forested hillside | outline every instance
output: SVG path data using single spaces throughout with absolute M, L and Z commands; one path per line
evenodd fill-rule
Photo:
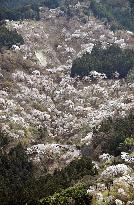
M 113 30 L 120 29 L 124 28 L 129 30 L 134 31 L 134 19 L 133 6 L 133 2 L 128 0 L 117 0 L 113 1 L 105 0 L 95 1 L 97 0 L 92 0 L 91 3 L 90 8 L 96 17 L 102 20 L 110 23 L 112 31 Z
M 38 20 L 39 18 L 39 6 L 41 3 L 41 1 L 37 0 L 39 1 L 29 0 L 30 1 L 22 0 L 16 1 L 12 0 L 8 1 L 10 0 L 3 1 L 1 0 L 0 3 L 0 20 L 6 19 L 13 20 L 27 19 L 29 18 L 33 19 L 33 18 Z
M 0 205 L 134 205 L 134 32 L 134 5 L 133 0 L 0 0 Z
M 97 0 L 92 0 L 88 2 L 90 3 L 90 5 L 87 9 L 86 7 L 85 14 L 86 12 L 88 16 L 91 11 L 92 11 L 94 15 L 98 18 L 111 24 L 111 29 L 114 30 L 120 28 L 126 28 L 133 31 L 134 26 L 133 3 L 131 0 L 123 0 L 123 2 L 120 0 L 111 1 L 107 0 L 95 1 Z M 61 1 L 63 0 L 37 0 L 39 1 L 31 0 L 27 0 L 29 1 L 23 0 L 14 1 L 12 0 L 7 0 L 5 1 L 1 0 L 0 3 L 0 20 L 5 19 L 11 19 L 15 20 L 27 18 L 32 18 L 39 19 L 39 6 L 45 5 L 46 7 L 51 8 L 61 7 L 63 9 L 67 8 L 70 3 L 69 0 Z

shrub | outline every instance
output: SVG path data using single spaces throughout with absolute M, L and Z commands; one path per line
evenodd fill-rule
M 127 82 L 130 83 L 134 83 L 134 68 L 131 70 L 130 70 L 127 76 Z
M 92 197 L 87 194 L 87 190 L 83 187 L 81 186 L 77 186 L 79 187 L 75 187 L 69 188 L 65 190 L 60 193 L 58 193 L 50 197 L 43 199 L 42 204 L 45 205 L 64 205 L 62 204 L 67 205 L 90 205 L 92 200 Z

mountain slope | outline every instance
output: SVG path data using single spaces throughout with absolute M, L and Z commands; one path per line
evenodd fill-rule
M 134 45 L 134 33 L 123 29 L 121 30 L 111 31 L 109 25 L 94 17 L 91 12 L 89 16 L 84 11 L 90 7 L 89 1 L 80 1 L 69 5 L 66 10 L 58 8 L 53 9 L 49 9 L 45 7 L 40 7 L 40 17 L 39 21 L 27 19 L 19 21 L 6 21 L 6 27 L 11 31 L 15 31 L 24 38 L 24 45 L 13 45 L 11 49 L 3 49 L 0 54 L 0 144 L 1 170 L 0 175 L 2 184 L 4 188 L 4 192 L 0 192 L 0 200 L 7 204 L 53 204 L 60 205 L 64 203 L 68 205 L 85 203 L 87 205 L 90 203 L 97 205 L 122 204 L 132 204 L 134 199 L 133 192 L 133 119 L 134 95 L 134 87 L 133 82 L 129 83 L 124 79 L 103 79 L 99 73 L 95 73 L 94 80 L 89 76 L 82 78 L 77 77 L 73 78 L 70 77 L 72 62 L 77 58 L 83 56 L 86 52 L 90 53 L 96 43 L 100 42 L 103 48 L 113 44 L 117 45 L 123 49 L 133 49 Z M 25 180 L 25 173 L 29 175 L 30 171 L 30 178 Z M 74 187 L 63 191 L 61 190 L 72 186 Z M 5 194 L 9 195 L 6 202 Z M 72 15 L 67 16 L 68 10 Z M 30 168 L 29 160 L 33 166 Z M 22 182 L 22 188 L 18 182 Z M 22 152 L 21 157 L 18 152 Z M 25 170 L 22 169 L 24 163 Z M 20 142 L 21 146 L 17 147 Z M 10 184 L 11 181 L 15 182 Z

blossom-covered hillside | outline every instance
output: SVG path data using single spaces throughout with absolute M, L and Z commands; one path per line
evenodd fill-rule
M 9 142 L 1 146 L 7 153 L 11 150 L 19 143 L 23 145 L 29 160 L 33 163 L 34 169 L 34 174 L 37 178 L 48 173 L 52 175 L 58 170 L 65 169 L 65 176 L 68 176 L 69 184 L 60 187 L 57 182 L 57 188 L 56 192 L 74 185 L 84 184 L 86 187 L 86 196 L 93 198 L 87 202 L 76 202 L 88 205 L 90 201 L 94 205 L 110 205 L 114 204 L 119 205 L 130 205 L 134 203 L 134 133 L 133 114 L 134 102 L 134 82 L 129 82 L 125 79 L 119 79 L 117 72 L 114 79 L 107 79 L 106 75 L 91 71 L 89 76 L 81 78 L 77 76 L 73 78 L 70 77 L 72 64 L 73 60 L 84 55 L 86 52 L 90 53 L 97 42 L 101 42 L 101 46 L 106 49 L 108 45 L 116 44 L 122 49 L 134 49 L 134 33 L 126 30 L 118 30 L 114 32 L 109 30 L 109 26 L 97 19 L 91 13 L 90 16 L 85 15 L 84 10 L 89 3 L 87 0 L 70 5 L 70 7 L 74 13 L 73 17 L 68 19 L 61 8 L 51 9 L 41 6 L 40 11 L 41 19 L 38 21 L 34 20 L 12 21 L 6 20 L 6 27 L 10 30 L 14 30 L 24 38 L 24 45 L 13 45 L 10 50 L 2 50 L 0 53 L 0 136 L 4 136 Z M 95 171 L 81 175 L 76 179 L 69 179 L 71 171 L 66 171 L 71 162 L 86 156 L 91 157 L 93 165 Z M 104 121 L 111 119 L 111 125 L 118 117 L 121 121 L 125 119 L 120 126 L 124 123 L 132 124 L 131 128 L 132 132 L 128 131 L 130 127 L 124 125 L 125 129 L 121 132 L 122 129 L 116 129 L 108 124 L 109 130 L 101 129 Z M 118 145 L 122 146 L 117 155 L 109 149 L 104 149 L 105 143 L 112 142 L 113 138 L 120 135 Z M 47 195 L 40 192 L 40 197 L 35 190 L 34 194 L 29 197 L 34 198 L 44 204 L 54 204 L 56 202 L 50 203 L 51 199 L 44 199 Z M 61 172 L 58 171 L 57 177 L 60 181 Z M 73 200 L 65 204 L 76 204 Z M 52 189 L 48 195 L 54 194 Z M 132 118 L 126 118 L 132 114 Z M 60 195 L 66 195 L 66 191 Z M 131 136 L 125 134 L 129 132 Z M 63 203 L 57 201 L 59 205 Z M 127 122 L 131 119 L 130 123 Z

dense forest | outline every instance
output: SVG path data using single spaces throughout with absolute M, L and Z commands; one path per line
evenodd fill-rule
M 4 26 L 0 26 L 0 49 L 5 48 L 11 48 L 13 44 L 14 45 L 19 45 L 24 43 L 22 36 L 20 35 L 15 31 L 10 31 Z
M 107 49 L 103 49 L 101 46 L 101 44 L 96 44 L 98 45 L 95 45 L 90 55 L 88 52 L 81 57 L 74 60 L 71 70 L 71 77 L 75 77 L 77 75 L 81 76 L 81 77 L 90 75 L 90 73 L 92 70 L 97 71 L 97 72 L 106 74 L 107 78 L 112 78 L 114 77 L 114 73 L 117 72 L 119 73 L 119 77 L 122 78 L 126 77 L 129 71 L 133 68 L 134 64 L 134 51 L 128 49 L 124 50 L 123 50 L 119 47 L 116 45 L 112 45 L 107 47 Z
M 134 31 L 134 24 L 133 1 L 130 0 L 130 1 L 123 0 L 119 1 L 115 0 L 117 1 L 102 0 L 100 1 L 92 0 L 91 3 L 90 8 L 95 16 L 100 19 L 104 21 L 104 22 L 108 22 L 111 26 L 111 28 L 113 31 L 117 29 L 121 29 L 123 28 L 129 30 Z
M 26 5 L 28 6 L 24 6 L 16 9 L 14 8 L 2 8 L 1 6 L 0 11 L 0 20 L 8 19 L 11 20 L 20 20 L 27 19 L 31 18 L 29 19 L 34 19 L 39 20 L 39 7 L 36 5 Z
M 29 18 L 39 20 L 39 5 L 41 5 L 41 1 L 37 1 L 31 0 L 28 1 L 24 0 L 15 1 L 11 0 L 7 0 L 5 1 L 0 1 L 0 20 L 7 19 L 12 20 L 29 19 Z
M 2 0 L 0 2 L 0 7 L 11 8 L 19 8 L 23 6 L 31 4 L 39 3 L 42 1 L 40 0 L 4 0 L 6 1 Z
M 94 153 L 98 146 L 102 147 L 101 148 L 101 152 L 103 153 L 107 153 L 111 154 L 115 156 L 119 156 L 121 152 L 130 152 L 133 150 L 134 142 L 134 117 L 133 112 L 130 112 L 129 115 L 123 118 L 118 117 L 118 118 L 113 120 L 112 118 L 107 119 L 109 120 L 104 120 L 101 124 L 99 129 L 98 130 L 94 130 L 94 134 L 92 143 L 93 147 L 92 148 Z M 97 153 L 97 154 L 98 155 L 102 153 Z M 102 139 L 103 137 L 103 141 Z
M 16 9 L 15 8 L 9 9 L 11 8 L 0 8 L 0 20 L 8 19 L 11 20 L 20 20 L 27 19 L 31 18 L 29 19 L 34 19 L 39 20 L 39 9 L 37 5 L 26 5 L 28 6 L 24 6 Z

